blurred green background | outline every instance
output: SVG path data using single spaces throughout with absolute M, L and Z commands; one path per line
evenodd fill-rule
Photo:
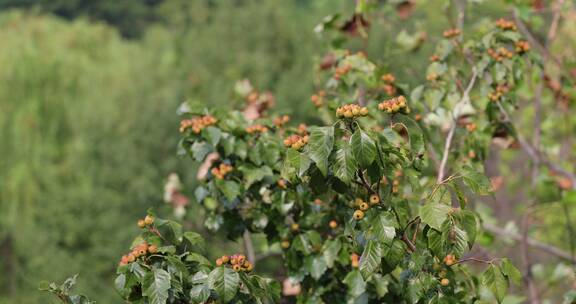
M 138 231 L 135 222 L 152 206 L 164 216 L 171 216 L 172 210 L 162 202 L 163 184 L 169 173 L 180 174 L 189 195 L 195 174 L 191 160 L 176 157 L 176 146 L 179 138 L 177 108 L 184 100 L 192 99 L 211 106 L 232 106 L 234 83 L 240 79 L 249 79 L 256 88 L 274 92 L 279 112 L 293 115 L 295 121 L 313 121 L 313 107 L 308 98 L 314 91 L 314 69 L 326 47 L 312 29 L 326 15 L 340 12 L 349 17 L 354 1 L 320 0 L 122 0 L 0 0 L 0 303 L 46 303 L 46 296 L 36 290 L 40 280 L 59 281 L 74 273 L 80 273 L 79 291 L 102 303 L 118 303 L 119 299 L 112 287 L 116 263 Z M 408 20 L 400 18 L 392 11 L 389 18 L 372 26 L 373 33 L 367 49 L 370 57 L 392 71 L 406 84 L 422 82 L 433 42 L 449 24 L 443 1 L 432 3 L 423 1 Z M 498 17 L 503 13 L 501 1 L 487 1 L 471 18 Z M 186 228 L 203 231 L 201 217 L 192 203 L 185 221 Z M 239 242 L 226 245 L 223 238 L 211 238 L 214 256 L 230 246 L 240 248 Z M 276 272 L 278 261 L 269 261 L 260 267 L 262 272 Z M 409 57 L 397 47 L 416 53 Z

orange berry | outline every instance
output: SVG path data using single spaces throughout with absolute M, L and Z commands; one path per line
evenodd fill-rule
M 443 278 L 440 282 L 441 285 L 444 286 L 448 286 L 450 283 L 449 279 L 445 278 Z
M 334 220 L 331 220 L 329 223 L 329 227 L 333 229 L 336 229 L 338 227 L 338 223 Z
M 285 240 L 281 242 L 281 247 L 285 249 L 288 249 L 290 246 L 290 242 L 286 240 Z
M 364 212 L 361 210 L 356 210 L 353 215 L 354 219 L 359 220 L 363 219 L 364 217 Z
M 361 211 L 365 211 L 369 209 L 369 205 L 365 202 L 362 202 L 359 206 L 359 208 Z
M 377 196 L 379 195 L 374 194 L 370 196 L 370 203 L 373 205 L 378 204 L 380 201 L 379 197 Z
M 139 219 L 141 220 L 138 220 L 137 224 L 139 228 L 144 228 L 146 225 L 144 220 L 143 219 Z
M 291 224 L 291 230 L 294 231 L 294 232 L 299 230 L 299 225 L 298 223 L 295 223 Z
M 152 254 L 156 253 L 158 250 L 157 246 L 155 245 L 150 245 L 148 248 L 148 252 L 150 252 Z
M 218 258 L 216 261 L 216 265 L 219 266 L 221 266 L 223 264 L 223 260 L 222 262 L 221 258 Z
M 241 266 L 237 264 L 234 264 L 232 267 L 233 271 L 238 272 L 241 270 Z
M 150 225 L 153 224 L 154 220 L 154 217 L 149 215 L 148 215 L 144 218 L 144 222 L 146 225 Z

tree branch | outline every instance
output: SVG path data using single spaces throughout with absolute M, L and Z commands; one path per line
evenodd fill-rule
M 554 246 L 546 244 L 528 237 L 526 239 L 526 243 L 528 246 L 546 253 L 553 255 L 562 259 L 576 263 L 576 259 L 568 252 L 564 251 L 564 250 Z M 484 230 L 499 236 L 509 238 L 513 240 L 518 242 L 522 240 L 522 236 L 516 233 L 511 232 L 504 229 L 488 223 L 484 223 L 483 226 Z
M 251 233 L 247 230 L 245 230 L 243 234 L 243 243 L 247 258 L 251 263 L 255 265 L 256 260 L 255 253 L 251 236 Z
M 571 180 L 573 190 L 576 189 L 576 175 L 570 172 L 556 164 L 552 162 L 540 151 L 532 146 L 525 140 L 521 134 L 517 134 L 516 137 L 519 143 L 522 148 L 535 163 L 539 165 L 543 165 L 547 167 L 551 170 L 557 173 L 562 175 Z M 500 102 L 496 103 L 505 119 L 505 122 L 513 123 L 509 115 Z
M 438 170 L 437 183 L 439 184 L 443 181 L 445 173 L 446 165 L 448 160 L 449 152 L 457 124 L 457 119 L 458 119 L 457 115 L 453 115 L 453 121 L 446 140 L 443 153 L 442 159 Z M 458 104 L 469 103 L 470 99 L 469 94 L 475 83 L 477 76 L 477 72 L 474 66 L 472 70 L 472 75 L 467 87 L 463 93 L 462 97 Z

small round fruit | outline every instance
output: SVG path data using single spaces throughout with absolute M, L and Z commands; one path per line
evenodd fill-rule
M 449 279 L 445 278 L 443 278 L 440 282 L 441 285 L 444 286 L 448 286 L 450 283 Z
M 136 256 L 134 256 L 131 252 L 128 256 L 128 262 L 131 263 L 135 261 L 136 260 Z
M 359 266 L 359 258 L 358 254 L 354 253 L 352 253 L 351 258 L 351 266 L 354 268 L 358 268 Z
M 378 204 L 380 201 L 379 197 L 377 196 L 379 195 L 374 194 L 370 196 L 370 203 L 373 205 Z
M 138 220 L 137 224 L 139 228 L 144 228 L 146 225 L 144 220 L 143 219 L 139 219 L 141 220 Z
M 447 255 L 444 259 L 444 261 L 445 265 L 450 266 L 454 264 L 455 262 L 455 257 L 452 255 L 451 254 Z
M 238 272 L 241 270 L 241 266 L 237 264 L 234 264 L 232 267 L 233 271 Z
M 233 257 L 230 262 L 231 262 L 232 265 L 237 265 L 238 263 L 238 259 L 235 257 Z
M 229 256 L 224 255 L 224 256 L 221 257 L 221 259 L 224 264 L 229 262 L 230 260 Z
M 338 227 L 338 223 L 334 220 L 331 220 L 329 223 L 329 227 L 333 229 L 336 229 Z
M 239 257 L 238 255 L 238 264 L 240 265 L 244 265 L 245 261 L 246 261 L 246 257 L 244 255 L 240 255 Z
M 356 210 L 353 215 L 354 219 L 359 220 L 363 219 L 364 217 L 364 212 L 361 210 Z
M 367 116 L 368 114 L 368 108 L 362 108 L 360 111 L 361 116 Z
M 246 272 L 250 272 L 252 271 L 254 267 L 253 264 L 249 263 L 247 264 L 245 264 L 245 270 Z
M 281 247 L 285 249 L 288 249 L 290 246 L 290 242 L 286 240 L 281 242 Z
M 294 231 L 298 231 L 299 229 L 299 224 L 297 223 L 293 223 L 291 226 L 291 230 Z
M 158 250 L 157 246 L 155 245 L 150 245 L 148 248 L 148 252 L 150 252 L 152 254 L 156 253 Z
M 223 265 L 223 262 L 221 258 L 218 258 L 216 261 L 216 265 L 219 266 Z
M 369 205 L 365 202 L 364 202 L 359 205 L 359 209 L 362 211 L 365 211 L 369 209 Z
M 153 217 L 149 215 L 147 215 L 144 219 L 144 221 L 146 225 L 150 225 L 153 224 L 154 220 L 154 217 Z

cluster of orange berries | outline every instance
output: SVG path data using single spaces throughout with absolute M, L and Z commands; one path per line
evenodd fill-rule
M 150 215 L 146 215 L 143 219 L 138 220 L 137 224 L 139 228 L 144 228 L 153 224 L 154 222 L 154 217 Z
M 205 116 L 182 120 L 180 124 L 180 132 L 184 132 L 186 130 L 190 128 L 192 128 L 193 132 L 197 134 L 198 134 L 206 127 L 212 125 L 213 125 L 218 121 L 214 117 L 209 115 L 205 115 Z
M 285 146 L 296 150 L 300 150 L 308 143 L 309 137 L 308 135 L 300 136 L 302 135 L 293 134 L 286 138 L 283 142 Z
M 384 101 L 378 104 L 378 109 L 386 112 L 387 113 L 396 113 L 402 110 L 405 112 L 409 112 L 407 105 L 407 102 L 405 97 L 401 95 L 402 96 L 395 97 Z
M 344 105 L 337 108 L 336 113 L 337 118 L 353 118 L 367 116 L 368 114 L 368 109 L 357 104 L 346 104 L 348 105 Z
M 261 133 L 265 133 L 268 131 L 268 127 L 265 126 L 261 124 L 256 124 L 246 128 L 246 132 L 249 134 Z
M 290 121 L 290 116 L 286 115 L 281 116 L 277 117 L 273 120 L 274 125 L 278 128 L 282 127 L 284 125 Z
M 323 104 L 324 97 L 326 96 L 326 92 L 322 90 L 320 90 L 317 94 L 313 94 L 310 99 L 311 99 L 312 103 L 318 108 L 322 106 Z
M 244 255 L 240 254 L 234 254 L 236 255 L 227 256 L 223 256 L 217 259 L 216 261 L 216 265 L 218 266 L 227 265 L 231 265 L 232 270 L 236 272 L 250 272 L 252 271 L 254 267 L 252 263 L 248 261 Z
M 383 87 L 386 94 L 391 96 L 396 94 L 396 88 L 393 83 L 395 82 L 395 77 L 393 74 L 387 73 L 389 74 L 383 74 L 381 78 L 385 83 Z
M 460 29 L 456 28 L 452 28 L 452 29 L 445 30 L 443 33 L 443 36 L 446 38 L 453 38 L 459 35 L 460 35 L 461 32 Z
M 222 162 L 219 166 L 211 169 L 211 174 L 216 177 L 216 178 L 221 180 L 224 179 L 225 176 L 232 171 L 233 171 L 233 167 L 230 165 L 223 163 Z
M 344 65 L 335 69 L 334 79 L 339 80 L 342 76 L 347 74 L 351 69 L 352 68 L 351 65 L 347 64 Z
M 507 85 L 498 85 L 495 90 L 489 93 L 488 96 L 491 101 L 495 102 L 499 100 L 503 95 L 507 93 L 509 89 Z
M 500 47 L 496 52 L 494 49 L 490 48 L 487 50 L 488 55 L 494 59 L 494 60 L 499 62 L 506 58 L 510 59 L 514 56 L 513 52 L 504 47 Z
M 517 41 L 515 44 L 515 50 L 518 54 L 522 54 L 528 52 L 530 49 L 530 45 L 527 41 L 521 40 L 522 41 Z
M 149 254 L 155 254 L 158 250 L 157 246 L 155 245 L 149 245 L 148 243 L 144 242 L 143 242 L 134 247 L 130 253 L 126 255 L 122 255 L 120 263 L 121 266 L 126 265 L 135 261 L 140 257 L 144 257 Z
M 354 202 L 354 204 L 358 209 L 354 211 L 353 217 L 354 219 L 359 220 L 363 219 L 366 211 L 372 206 L 376 205 L 380 203 L 380 199 L 378 195 L 374 194 L 372 194 L 369 199 L 369 203 L 364 201 L 360 198 L 356 198 Z
M 514 22 L 506 20 L 502 18 L 499 18 L 495 23 L 497 27 L 503 30 L 507 30 L 516 31 L 516 26 L 514 23 Z
M 360 256 L 358 254 L 354 253 L 352 253 L 351 256 L 351 266 L 354 268 L 358 268 L 359 266 L 359 262 Z

